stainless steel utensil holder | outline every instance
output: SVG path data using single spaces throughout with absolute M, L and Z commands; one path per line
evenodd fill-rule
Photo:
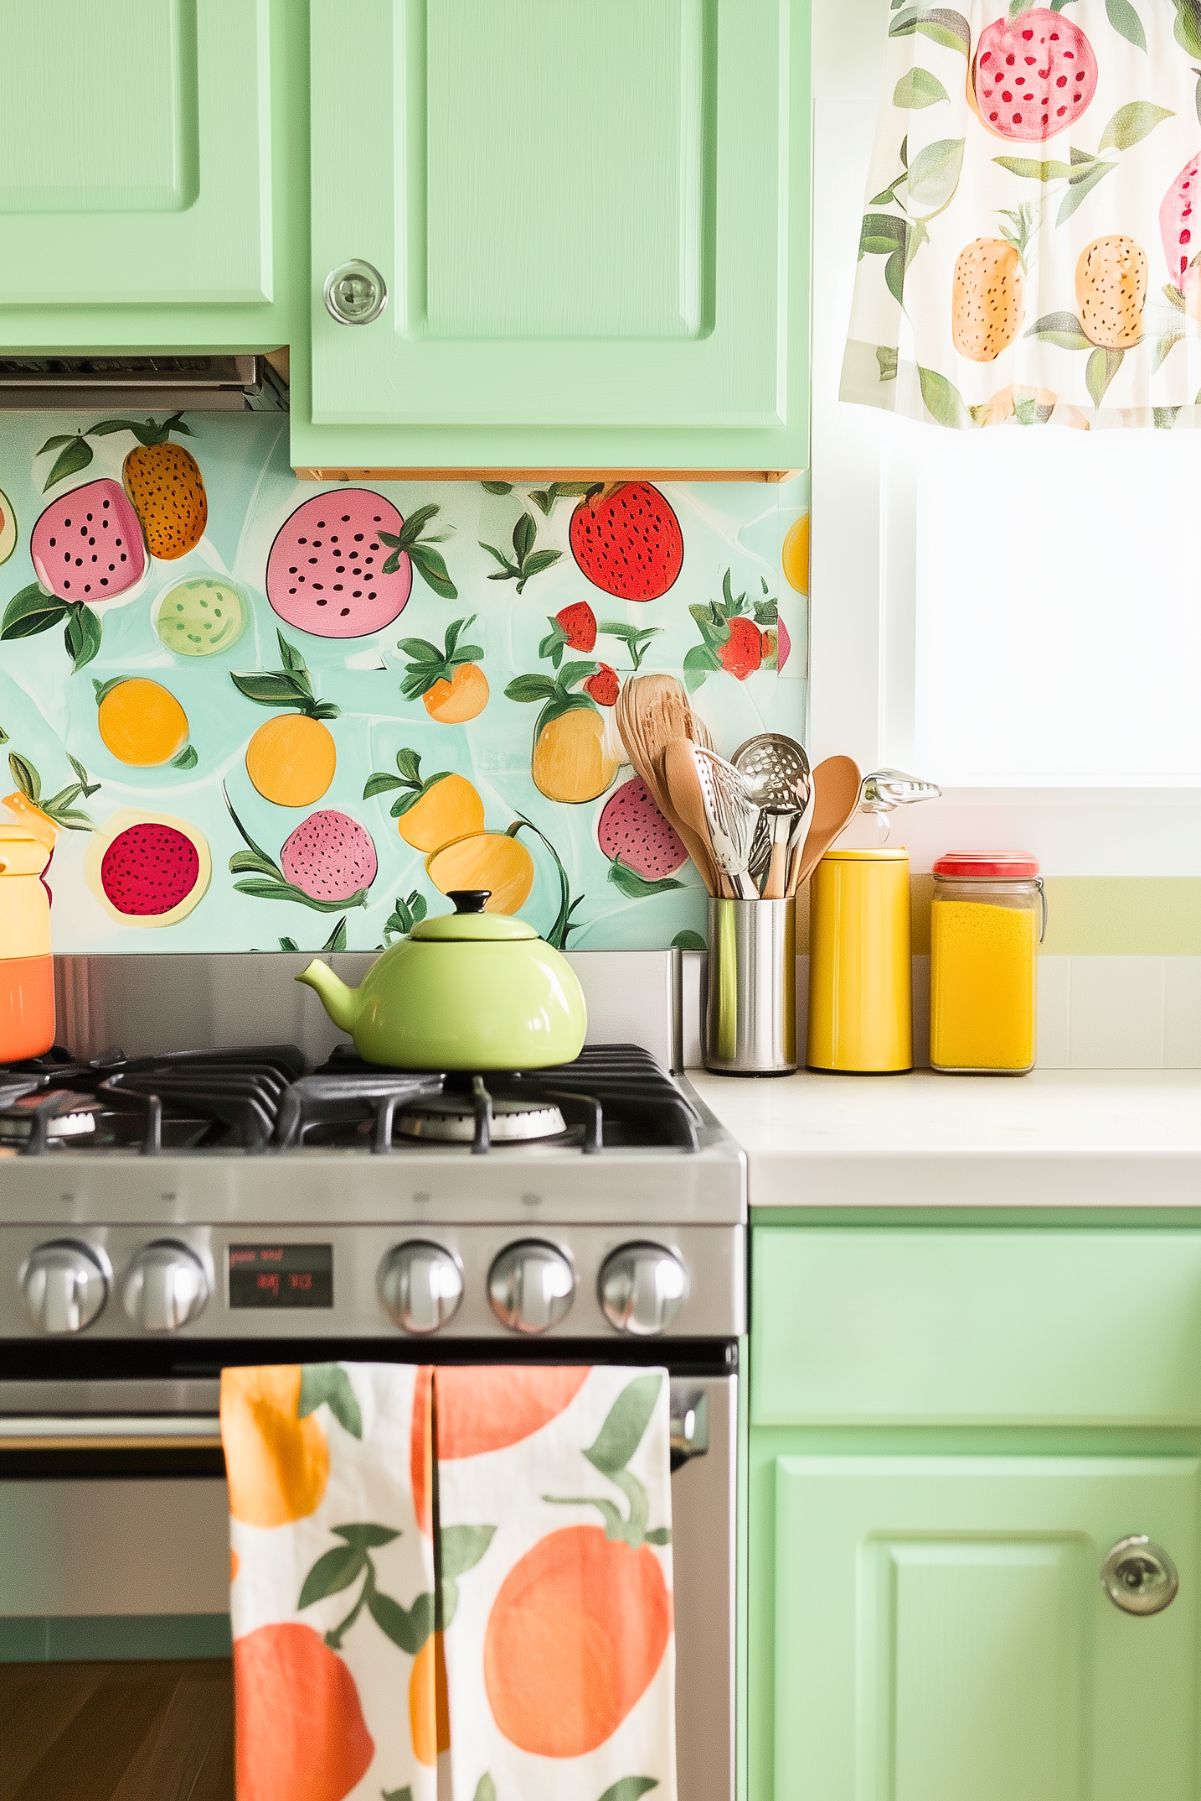
M 780 900 L 710 899 L 708 978 L 705 1015 L 705 1066 L 713 1072 L 744 1075 L 784 1074 L 796 1071 L 796 902 L 792 898 Z

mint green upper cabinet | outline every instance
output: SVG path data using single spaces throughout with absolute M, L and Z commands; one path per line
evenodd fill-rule
M 0 0 L 3 47 L 0 61 L 0 339 L 6 347 L 104 348 L 106 338 L 149 348 L 168 342 L 205 349 L 205 310 L 224 309 L 234 322 L 271 305 L 275 291 L 273 228 L 273 58 L 282 84 L 287 65 L 283 6 L 265 0 Z M 229 342 L 231 327 L 217 327 L 216 340 Z
M 760 1801 L 880 1801 L 1196 1801 L 1195 1705 L 1199 1655 L 1198 1573 L 1199 1465 L 1193 1458 L 783 1457 L 777 1461 L 773 1783 L 755 1791 Z M 1164 1613 L 1142 1619 L 1119 1611 L 1102 1590 L 1099 1568 L 1114 1541 L 1145 1532 L 1170 1553 L 1180 1571 L 1180 1593 Z
M 292 449 L 299 465 L 780 469 L 807 461 L 804 260 L 808 226 L 807 11 L 803 0 L 608 0 L 602 7 L 548 0 L 311 0 L 312 371 L 300 370 Z M 387 283 L 387 309 L 369 325 L 338 324 L 321 304 L 329 272 L 357 258 L 375 266 Z

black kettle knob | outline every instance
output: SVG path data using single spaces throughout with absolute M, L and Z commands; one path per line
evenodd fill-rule
M 456 915 L 470 915 L 482 913 L 487 902 L 491 897 L 491 890 L 448 890 L 448 897 L 454 905 Z

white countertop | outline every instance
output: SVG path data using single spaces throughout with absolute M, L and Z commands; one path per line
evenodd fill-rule
M 1201 1206 L 1201 1072 L 1037 1072 L 1022 1078 L 952 1077 L 921 1071 L 901 1076 L 849 1077 L 809 1074 L 778 1078 L 731 1078 L 690 1070 L 689 1079 L 708 1106 L 748 1153 L 751 1208 L 857 1208 L 903 1206 L 962 1206 L 1158 1207 Z

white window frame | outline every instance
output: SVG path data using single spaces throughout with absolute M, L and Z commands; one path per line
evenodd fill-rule
M 911 762 L 915 684 L 914 495 L 912 482 L 885 469 L 885 432 L 894 422 L 871 409 L 839 402 L 838 388 L 871 144 L 883 87 L 887 0 L 813 0 L 814 206 L 811 505 L 812 509 L 809 730 L 814 761 L 837 751 L 852 755 L 863 769 Z M 947 789 L 939 806 L 913 808 L 904 814 L 905 837 L 918 870 L 947 848 L 1031 848 L 1055 875 L 1201 876 L 1201 788 L 1164 789 L 985 788 Z M 915 455 L 920 454 L 920 429 L 914 428 Z M 937 770 L 913 771 L 937 780 Z

